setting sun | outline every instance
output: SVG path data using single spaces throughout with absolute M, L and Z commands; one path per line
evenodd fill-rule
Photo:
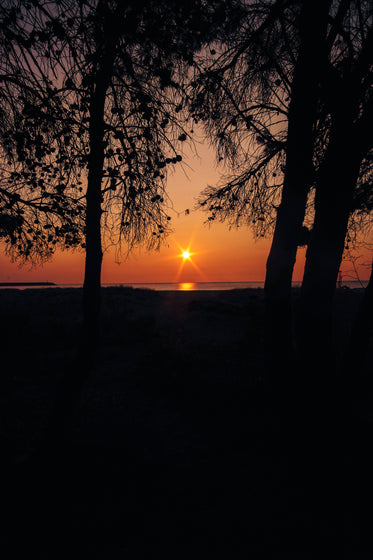
M 190 241 L 188 245 L 183 247 L 177 243 L 180 253 L 176 256 L 181 259 L 180 265 L 177 272 L 176 277 L 176 281 L 180 282 L 180 276 L 183 274 L 185 278 L 185 283 L 184 281 L 182 290 L 193 289 L 188 286 L 192 286 L 190 274 L 193 276 L 192 268 L 196 274 L 197 272 L 196 281 L 206 281 L 206 277 L 194 259 L 196 256 L 200 255 L 200 251 L 195 252 L 191 250 L 192 241 Z
M 188 260 L 188 261 L 192 262 L 192 257 L 197 254 L 191 250 L 191 243 L 187 244 L 189 245 L 183 247 L 178 244 L 177 244 L 179 248 L 180 252 L 177 256 L 183 260 L 184 261 Z

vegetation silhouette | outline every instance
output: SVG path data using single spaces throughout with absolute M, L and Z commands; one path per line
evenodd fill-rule
M 349 3 L 348 7 L 341 2 L 337 8 L 336 16 L 338 31 L 332 27 L 327 38 L 328 56 L 321 68 L 322 101 L 329 120 L 329 135 L 318 171 L 315 198 L 315 215 L 306 255 L 306 262 L 301 294 L 299 314 L 299 334 L 301 355 L 311 357 L 308 363 L 311 367 L 317 363 L 324 363 L 327 367 L 326 371 L 335 372 L 332 329 L 333 301 L 338 273 L 343 255 L 350 216 L 356 208 L 356 201 L 366 188 L 366 180 L 362 174 L 366 165 L 370 165 L 370 183 L 372 175 L 372 138 L 369 131 L 373 107 L 373 95 L 368 81 L 373 60 L 373 23 L 371 6 L 366 2 Z M 333 40 L 339 34 L 340 42 L 336 47 Z
M 62 481 L 52 512 L 63 504 L 58 520 L 64 528 L 71 501 L 84 514 L 70 521 L 83 549 L 91 537 L 90 554 L 99 540 L 104 556 L 115 532 L 114 552 L 153 552 L 168 541 L 170 550 L 184 538 L 195 553 L 196 534 L 204 533 L 204 554 L 211 554 L 211 533 L 222 535 L 214 550 L 261 551 L 267 536 L 277 555 L 282 544 L 301 546 L 312 537 L 318 555 L 327 528 L 334 554 L 344 512 L 360 512 L 348 529 L 359 534 L 364 518 L 354 484 L 358 481 L 360 493 L 370 489 L 367 476 L 361 476 L 367 437 L 362 419 L 351 421 L 345 398 L 332 405 L 333 364 L 331 317 L 336 280 L 346 236 L 371 219 L 372 138 L 367 133 L 371 115 L 372 12 L 367 0 L 223 2 L 64 0 L 60 2 L 5 0 L 1 6 L 1 148 L 5 163 L 1 177 L 1 226 L 13 254 L 25 260 L 49 257 L 56 243 L 85 248 L 84 331 L 73 367 L 53 356 L 60 375 L 48 436 L 59 452 L 49 462 L 36 457 L 17 492 L 31 498 L 23 516 L 30 525 L 30 538 L 41 534 L 31 514 L 44 481 L 43 519 L 54 540 L 61 535 L 47 509 L 57 494 L 48 495 L 49 485 Z M 258 236 L 275 231 L 266 276 L 267 342 L 263 352 L 263 302 L 256 292 L 230 293 L 218 301 L 183 295 L 183 306 L 175 306 L 175 294 L 161 296 L 151 292 L 111 291 L 106 311 L 116 318 L 114 328 L 108 319 L 104 366 L 95 360 L 100 339 L 102 238 L 128 250 L 140 243 L 155 248 L 170 230 L 165 171 L 181 161 L 181 146 L 189 138 L 189 119 L 204 125 L 220 157 L 235 167 L 235 174 L 202 195 L 200 205 L 210 211 L 209 221 L 226 218 L 231 225 L 250 224 Z M 114 412 L 121 423 L 113 443 L 61 446 L 84 383 L 96 364 L 102 375 L 88 406 L 106 404 L 106 429 Z M 369 335 L 373 284 L 370 280 L 353 330 L 345 365 L 356 367 L 355 352 L 363 358 Z M 291 281 L 297 246 L 308 244 L 305 275 L 300 297 L 294 340 Z M 22 323 L 18 333 L 38 346 L 38 332 L 27 337 L 26 311 L 17 318 L 1 323 L 7 343 L 16 322 Z M 52 337 L 72 341 L 68 320 L 44 337 L 43 360 Z M 141 309 L 143 314 L 134 318 L 118 304 L 118 298 Z M 269 356 L 270 392 L 263 381 L 263 356 Z M 129 544 L 120 542 L 124 524 Z M 92 536 L 92 529 L 104 526 L 103 534 Z M 146 514 L 148 535 L 140 526 Z M 113 366 L 111 351 L 121 354 Z M 9 353 L 20 352 L 14 340 Z M 27 374 L 27 355 L 20 361 Z M 345 386 L 352 382 L 345 372 Z
M 83 328 L 77 365 L 61 382 L 57 398 L 56 419 L 62 415 L 61 405 L 78 389 L 93 363 L 98 346 L 100 326 L 100 284 L 102 257 L 102 227 L 109 242 L 128 251 L 138 244 L 156 248 L 170 231 L 170 217 L 167 212 L 166 169 L 183 160 L 179 150 L 190 134 L 186 129 L 188 117 L 183 110 L 183 82 L 196 50 L 211 37 L 232 24 L 227 17 L 229 10 L 222 10 L 221 2 L 204 3 L 192 0 L 181 5 L 171 0 L 161 5 L 150 0 L 141 2 L 78 2 L 74 0 L 53 3 L 36 1 L 26 5 L 16 0 L 10 0 L 2 5 L 4 78 L 6 85 L 17 89 L 10 102 L 22 117 L 12 126 L 3 125 L 4 143 L 12 160 L 31 181 L 31 191 L 34 186 L 33 170 L 40 167 L 42 176 L 47 175 L 49 190 L 66 206 L 71 197 L 78 224 L 84 217 L 84 239 L 74 236 L 74 243 L 80 242 L 86 253 L 83 293 Z M 41 178 L 36 185 L 43 190 L 45 179 Z
M 231 225 L 249 224 L 258 237 L 273 231 L 272 247 L 267 262 L 266 289 L 268 309 L 268 349 L 274 363 L 286 363 L 288 372 L 306 367 L 309 375 L 317 365 L 333 379 L 335 370 L 332 336 L 333 298 L 345 241 L 371 221 L 372 144 L 367 128 L 372 108 L 370 81 L 372 21 L 370 2 L 322 2 L 318 3 L 274 1 L 247 5 L 247 15 L 226 48 L 215 56 L 207 56 L 200 64 L 200 72 L 195 81 L 191 105 L 195 118 L 203 121 L 207 134 L 217 147 L 218 157 L 229 162 L 233 171 L 220 186 L 210 187 L 201 195 L 200 203 L 210 214 L 208 220 L 225 220 Z M 298 319 L 294 327 L 291 283 L 297 247 L 306 243 L 308 247 L 305 272 L 298 310 Z M 278 369 L 269 365 L 269 375 L 277 375 Z M 294 328 L 297 332 L 294 350 Z M 278 376 L 280 385 L 284 376 Z
M 56 137 L 54 141 L 40 135 L 41 121 L 36 115 L 37 109 L 32 109 L 34 116 L 30 117 L 32 93 L 37 97 L 36 90 L 27 93 L 27 108 L 24 95 L 25 86 L 13 78 L 13 69 L 1 67 L 2 75 L 1 106 L 2 110 L 0 160 L 1 158 L 0 181 L 0 237 L 8 255 L 22 264 L 31 263 L 35 265 L 40 264 L 52 257 L 57 247 L 64 250 L 75 248 L 83 241 L 85 208 L 74 192 L 74 187 L 65 184 L 65 177 L 69 175 L 67 167 L 53 155 L 60 137 Z

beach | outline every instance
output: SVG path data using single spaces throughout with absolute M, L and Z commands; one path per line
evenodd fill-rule
M 25 537 L 12 544 L 20 551 L 38 549 L 40 558 L 64 557 L 72 547 L 86 557 L 114 558 L 141 558 L 159 554 L 182 557 L 212 557 L 221 552 L 236 557 L 266 558 L 279 547 L 298 553 L 298 558 L 314 558 L 321 541 L 354 547 L 367 519 L 362 516 L 360 498 L 363 491 L 368 500 L 371 462 L 366 445 L 360 445 L 372 430 L 368 392 L 354 405 L 359 434 L 348 435 L 343 421 L 333 421 L 316 441 L 315 433 L 297 430 L 298 418 L 284 414 L 278 395 L 268 390 L 264 376 L 264 293 L 260 288 L 217 292 L 199 291 L 159 292 L 126 288 L 104 288 L 101 345 L 93 370 L 83 388 L 75 415 L 64 440 L 51 454 L 32 456 L 43 440 L 57 382 L 74 360 L 81 328 L 81 289 L 1 290 L 0 301 L 3 353 L 9 365 L 3 375 L 3 405 L 7 418 L 3 447 L 15 450 L 16 463 L 10 466 L 10 501 L 17 503 L 16 530 Z M 341 355 L 362 290 L 339 290 L 336 301 L 336 341 Z M 345 480 L 359 472 L 354 488 Z M 5 395 L 10 387 L 15 397 L 10 402 Z M 346 518 L 349 537 L 343 536 Z

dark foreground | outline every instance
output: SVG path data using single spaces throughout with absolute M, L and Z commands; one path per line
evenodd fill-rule
M 50 449 L 42 445 L 57 380 L 72 363 L 79 335 L 80 289 L 56 289 L 50 290 L 0 291 L 0 301 L 2 354 L 8 366 L 3 373 L 3 407 L 7 421 L 1 435 L 7 473 L 3 480 L 7 521 L 2 527 L 3 558 L 131 558 L 279 558 L 371 558 L 372 461 L 371 456 L 372 433 L 371 392 L 368 385 L 343 394 L 337 388 L 319 398 L 290 387 L 271 390 L 263 375 L 263 294 L 261 290 L 244 290 L 228 292 L 160 292 L 114 288 L 104 289 L 102 348 L 66 438 Z M 339 355 L 361 293 L 349 290 L 338 293 L 337 318 Z M 367 555 L 361 551 L 366 538 L 370 548 Z

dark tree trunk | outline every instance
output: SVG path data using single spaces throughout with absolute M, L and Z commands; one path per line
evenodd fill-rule
M 83 347 L 87 350 L 94 351 L 99 341 L 99 321 L 101 306 L 101 269 L 103 255 L 101 237 L 102 194 L 101 190 L 105 152 L 104 145 L 104 138 L 105 128 L 104 121 L 105 101 L 111 75 L 114 56 L 114 48 L 109 49 L 108 53 L 103 56 L 100 67 L 97 71 L 90 102 L 90 122 L 89 129 L 90 151 L 88 162 L 88 181 L 86 197 L 86 251 L 85 272 L 83 288 L 83 310 L 84 326 Z
M 270 252 L 267 262 L 267 268 L 265 285 L 266 305 L 266 344 L 268 351 L 269 366 L 271 371 L 273 363 L 284 364 L 290 363 L 293 353 L 292 312 L 291 285 L 300 231 L 303 222 L 308 190 L 308 181 L 307 188 L 294 189 L 287 185 L 282 197 L 281 207 L 278 212 L 275 230 Z
M 88 163 L 88 181 L 86 199 L 86 254 L 85 273 L 83 289 L 83 330 L 76 359 L 69 371 L 67 371 L 57 386 L 55 402 L 48 430 L 47 438 L 50 446 L 58 446 L 71 422 L 72 417 L 81 393 L 82 387 L 92 368 L 99 346 L 99 323 L 101 303 L 101 269 L 102 261 L 101 226 L 101 203 L 102 197 L 101 186 L 103 173 L 104 155 L 104 114 L 106 94 L 111 73 L 112 61 L 112 54 L 103 58 L 102 67 L 97 71 L 94 88 L 91 95 L 89 136 L 90 140 L 90 151 Z
M 348 126 L 348 115 L 333 126 L 325 158 L 320 170 L 315 200 L 315 215 L 313 228 L 306 256 L 306 262 L 297 321 L 297 338 L 302 364 L 312 376 L 317 387 L 317 373 L 322 374 L 335 372 L 335 361 L 333 347 L 333 303 L 338 275 L 343 253 L 354 189 L 357 181 L 361 160 L 361 152 L 358 147 L 358 141 L 354 136 L 352 126 Z
M 281 204 L 278 211 L 272 244 L 267 263 L 265 286 L 267 314 L 266 321 L 266 341 L 270 372 L 275 364 L 288 364 L 293 352 L 291 296 L 291 285 L 298 244 L 305 213 L 306 204 L 312 178 L 313 131 L 316 115 L 318 93 L 319 73 L 324 52 L 327 20 L 330 2 L 323 0 L 312 2 L 303 2 L 300 20 L 300 33 L 301 43 L 292 86 L 292 95 L 289 109 L 286 164 Z
M 83 293 L 84 342 L 95 345 L 98 341 L 99 328 L 101 277 L 102 254 L 101 233 L 101 187 L 103 170 L 104 154 L 103 138 L 104 130 L 103 115 L 106 90 L 105 84 L 97 83 L 91 104 L 90 127 L 90 147 L 88 181 L 86 200 L 86 255 Z

